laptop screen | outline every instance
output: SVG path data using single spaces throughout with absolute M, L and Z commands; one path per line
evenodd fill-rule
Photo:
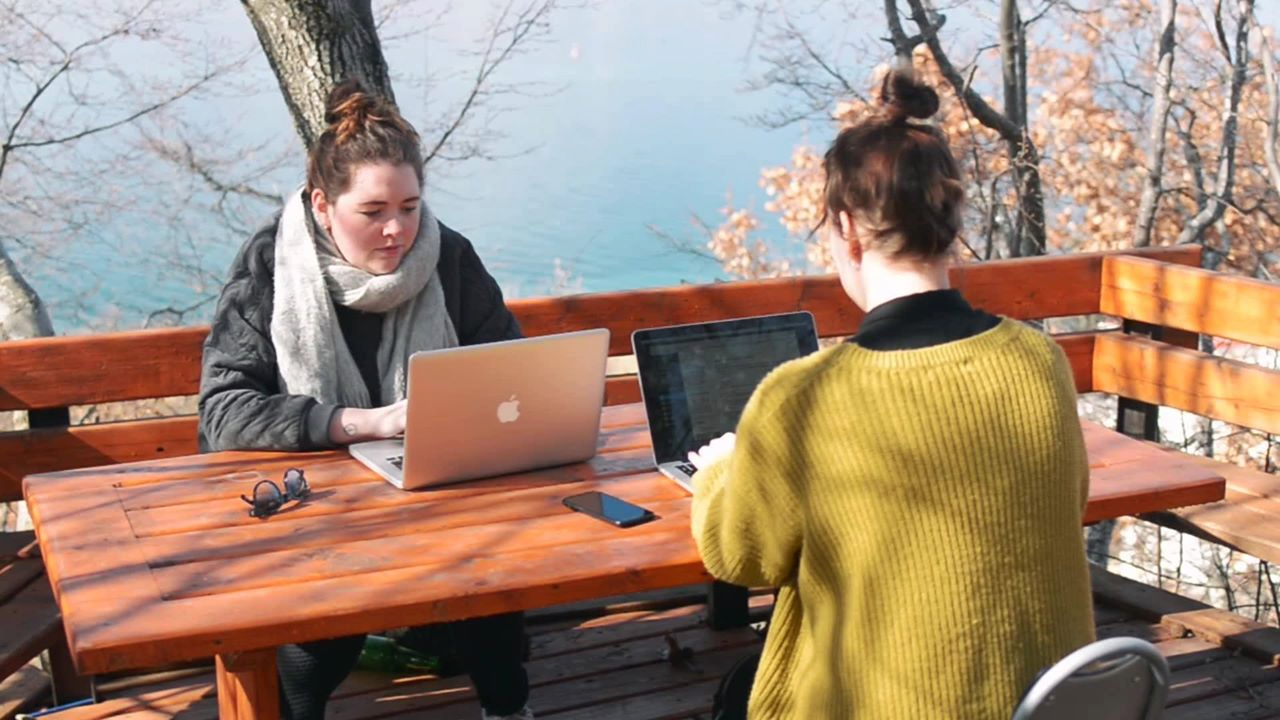
M 633 334 L 633 343 L 656 462 L 661 463 L 686 459 L 688 453 L 722 434 L 734 430 L 744 406 L 759 382 L 777 365 L 817 351 L 817 336 L 812 314 L 803 312 L 642 330 Z

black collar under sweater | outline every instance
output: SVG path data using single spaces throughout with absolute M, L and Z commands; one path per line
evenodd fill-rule
M 849 341 L 867 349 L 880 351 L 917 349 L 968 338 L 994 328 L 1000 321 L 999 317 L 973 308 L 955 289 L 943 289 L 904 296 L 884 303 L 872 309 L 864 318 L 857 332 Z

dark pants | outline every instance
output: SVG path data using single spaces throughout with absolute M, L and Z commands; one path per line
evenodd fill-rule
M 503 715 L 516 713 L 527 704 L 529 692 L 528 678 L 523 666 L 524 642 L 522 613 L 514 613 L 455 622 L 444 626 L 475 688 L 481 705 L 488 714 Z M 323 720 L 326 701 L 354 667 L 363 646 L 364 636 L 350 636 L 336 639 L 280 647 L 277 658 L 280 678 L 281 715 L 284 720 Z

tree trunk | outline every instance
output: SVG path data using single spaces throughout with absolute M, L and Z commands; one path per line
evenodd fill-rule
M 2 244 L 0 244 L 0 341 L 49 336 L 53 334 L 53 327 L 49 316 L 39 296 L 22 275 Z
M 387 65 L 382 52 L 369 0 L 242 0 L 277 79 L 297 130 L 305 145 L 309 148 L 327 126 L 324 120 L 324 104 L 331 88 L 348 77 L 356 77 L 370 90 L 394 101 Z
M 53 334 L 53 327 L 49 316 L 39 296 L 22 275 L 0 242 L 0 341 L 49 336 Z M 33 527 L 24 502 L 0 503 L 0 532 L 7 530 L 26 530 Z M 9 425 L 6 421 L 4 429 L 19 429 L 23 425 Z
M 1000 44 L 1005 115 L 1016 125 L 1026 125 L 1024 84 L 1019 71 L 1021 65 L 1018 61 L 1021 31 L 1021 25 L 1016 0 L 1002 0 L 1001 13 Z
M 1277 144 L 1280 131 L 1280 76 L 1277 72 L 1272 49 L 1267 37 L 1259 29 L 1260 45 L 1260 54 L 1262 58 L 1268 103 L 1266 116 L 1264 145 L 1266 164 L 1274 192 L 1280 195 L 1280 160 L 1277 156 Z
M 1166 148 L 1166 129 L 1171 106 L 1170 92 L 1174 59 L 1177 0 L 1161 0 L 1161 30 L 1156 55 L 1155 78 L 1155 88 L 1148 139 L 1150 146 L 1147 171 L 1136 222 L 1133 243 L 1135 247 L 1147 247 L 1151 241 L 1151 233 L 1161 191 L 1164 153 Z
M 1046 230 L 1038 151 L 1031 139 L 1025 120 L 1025 39 L 1014 0 L 1003 0 L 1001 37 L 1002 43 L 1002 59 L 1013 74 L 1022 74 L 1021 89 L 1015 96 L 1015 108 L 1022 117 L 1020 122 L 988 104 L 950 60 L 937 35 L 942 20 L 924 0 L 907 0 L 913 21 L 920 32 L 919 39 L 927 45 L 941 73 L 968 109 L 981 124 L 996 131 L 1007 144 L 1016 175 L 1015 180 L 1019 203 L 1017 222 L 1024 230 L 1010 242 L 1010 256 L 1040 255 L 1044 253 L 1046 245 Z M 914 41 L 900 36 L 901 28 L 891 25 L 895 48 Z M 896 13 L 896 0 L 886 0 L 886 13 Z M 1005 27 L 1006 18 L 1014 21 Z
M 1041 178 L 1039 172 L 1039 155 L 1024 126 L 1024 139 L 1018 145 L 1018 152 L 1015 156 L 1016 178 L 1018 185 L 1019 213 L 1022 230 L 1016 238 L 1015 247 L 1011 248 L 1014 257 L 1026 257 L 1044 255 L 1046 250 L 1046 235 L 1044 205 Z
M 1016 0 L 1002 0 L 1000 19 L 1000 50 L 1003 86 L 1004 115 L 1017 127 L 1025 128 L 1025 95 L 1021 89 L 1025 86 L 1018 70 L 1025 65 L 1019 62 L 1021 45 L 1020 41 L 1021 29 L 1020 17 Z M 1025 170 L 1021 138 L 1010 139 L 1005 143 L 1013 174 L 1017 202 L 1020 209 L 1011 230 L 1009 247 L 1011 256 L 1021 256 L 1027 216 L 1021 210 L 1024 204 Z
M 1197 243 L 1204 244 L 1205 231 L 1221 218 L 1227 206 L 1233 202 L 1239 104 L 1247 77 L 1249 54 L 1248 34 L 1255 0 L 1241 0 L 1239 6 L 1241 11 L 1233 50 L 1224 44 L 1223 49 L 1231 65 L 1231 80 L 1223 114 L 1223 125 L 1217 169 L 1212 192 L 1208 194 L 1208 202 L 1185 226 L 1178 239 L 1179 244 Z M 1220 19 L 1221 7 L 1220 3 L 1217 9 Z M 1211 257 L 1211 253 L 1206 253 L 1206 259 Z
M 1005 115 L 1020 131 L 1017 136 L 1005 139 L 1013 171 L 1018 209 L 1010 250 L 1011 257 L 1042 255 L 1045 250 L 1045 228 L 1042 187 L 1038 169 L 1039 163 L 1038 151 L 1030 140 L 1027 123 L 1026 56 L 1026 38 L 1016 0 L 1002 0 L 1001 13 L 1000 41 Z

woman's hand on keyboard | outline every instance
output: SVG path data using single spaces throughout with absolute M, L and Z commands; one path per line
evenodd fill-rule
M 720 460 L 729 456 L 733 450 L 736 438 L 734 433 L 730 432 L 712 440 L 706 445 L 696 451 L 689 453 L 689 460 L 697 469 L 702 470 Z
M 403 400 L 389 405 L 372 409 L 350 408 L 341 408 L 331 418 L 329 431 L 331 441 L 337 444 L 348 444 L 360 441 L 391 438 L 403 434 L 406 423 L 407 400 Z

